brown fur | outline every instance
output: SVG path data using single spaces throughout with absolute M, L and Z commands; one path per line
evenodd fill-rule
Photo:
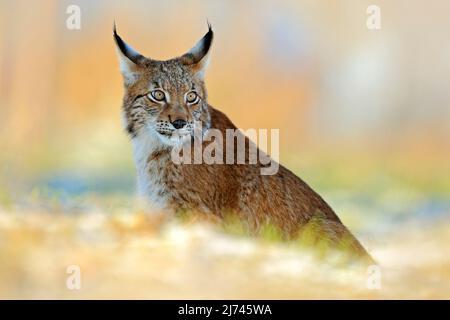
M 332 247 L 340 247 L 344 242 L 352 255 L 369 262 L 373 261 L 364 249 L 343 224 L 327 203 L 302 180 L 282 165 L 275 175 L 260 175 L 261 164 L 176 164 L 170 159 L 173 146 L 165 139 L 173 135 L 161 135 L 158 126 L 163 122 L 169 127 L 174 118 L 181 118 L 189 123 L 195 120 L 201 121 L 204 127 L 212 129 L 219 129 L 226 138 L 225 129 L 237 129 L 226 115 L 208 105 L 203 75 L 212 39 L 212 29 L 207 34 L 192 51 L 182 57 L 164 61 L 158 61 L 146 58 L 129 49 L 123 41 L 115 34 L 119 49 L 119 56 L 126 65 L 122 71 L 125 78 L 125 94 L 123 106 L 127 130 L 135 143 L 139 154 L 136 161 L 141 175 L 141 185 L 153 201 L 160 202 L 161 206 L 172 211 L 192 211 L 223 218 L 228 213 L 235 213 L 255 234 L 268 223 L 279 228 L 285 238 L 291 239 L 302 235 L 306 228 L 312 226 L 315 233 L 312 241 L 325 242 Z M 167 101 L 157 103 L 148 98 L 148 93 L 157 88 L 162 88 L 167 94 Z M 189 106 L 184 99 L 186 93 L 194 89 L 201 98 L 197 104 Z M 155 135 L 155 145 L 148 147 L 148 153 L 142 154 L 141 140 L 150 135 Z M 203 147 L 207 146 L 209 142 L 204 142 Z

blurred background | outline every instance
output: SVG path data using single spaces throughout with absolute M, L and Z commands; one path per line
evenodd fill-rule
M 210 104 L 223 111 L 241 128 L 280 128 L 281 161 L 315 188 L 336 210 L 350 228 L 373 250 L 390 250 L 391 238 L 400 237 L 394 244 L 438 242 L 422 249 L 422 253 L 434 252 L 433 268 L 439 276 L 428 281 L 426 287 L 441 286 L 438 297 L 448 296 L 449 285 L 440 281 L 443 276 L 449 276 L 448 265 L 436 227 L 446 235 L 450 225 L 450 43 L 448 36 L 450 4 L 444 0 L 390 1 L 342 0 L 270 1 L 266 0 L 230 1 L 71 0 L 17 1 L 0 0 L 0 217 L 0 260 L 11 262 L 0 267 L 0 276 L 12 282 L 2 288 L 11 295 L 31 297 L 40 296 L 32 285 L 34 277 L 16 250 L 20 239 L 49 253 L 59 238 L 46 239 L 49 230 L 36 228 L 47 242 L 35 242 L 21 216 L 33 213 L 57 215 L 85 214 L 96 210 L 103 213 L 125 212 L 133 194 L 135 177 L 130 144 L 121 124 L 120 108 L 123 91 L 112 35 L 112 24 L 116 21 L 119 34 L 142 54 L 157 59 L 168 59 L 186 52 L 207 30 L 206 19 L 210 21 L 215 32 L 212 58 L 206 80 Z M 381 30 L 369 30 L 366 25 L 368 6 L 373 4 L 381 8 Z M 68 5 L 78 5 L 81 11 L 81 30 L 71 30 L 66 27 Z M 417 249 L 415 245 L 391 252 L 391 259 L 407 251 L 414 261 Z M 14 238 L 6 230 L 15 230 Z M 424 232 L 420 236 L 410 232 Z

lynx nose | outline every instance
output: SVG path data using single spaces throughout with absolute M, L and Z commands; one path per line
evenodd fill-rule
M 178 119 L 176 120 L 170 123 L 172 123 L 172 125 L 176 128 L 174 129 L 179 129 L 183 128 L 186 124 L 186 121 L 182 119 Z

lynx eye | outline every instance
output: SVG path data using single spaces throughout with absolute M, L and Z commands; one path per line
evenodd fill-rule
M 165 93 L 161 90 L 154 90 L 150 92 L 149 97 L 151 99 L 155 101 L 160 102 L 165 100 Z
M 197 102 L 199 98 L 199 97 L 196 92 L 190 91 L 192 92 L 187 93 L 186 97 L 186 101 L 191 104 Z

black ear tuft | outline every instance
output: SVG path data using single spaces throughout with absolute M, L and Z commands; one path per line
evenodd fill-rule
M 206 35 L 204 37 L 202 43 L 203 41 L 203 48 L 204 54 L 205 56 L 208 52 L 211 46 L 213 40 L 214 34 L 211 25 L 208 20 L 208 31 Z
M 182 56 L 182 59 L 185 64 L 190 65 L 197 64 L 205 58 L 208 54 L 210 50 L 214 35 L 210 24 L 208 21 L 208 31 L 201 40 L 199 40 L 195 46 L 187 53 Z
M 117 33 L 116 25 L 114 21 L 113 32 L 113 34 L 115 42 L 121 53 L 125 56 L 130 60 L 136 64 L 138 64 L 141 59 L 142 61 L 143 56 L 136 52 L 132 47 L 125 43 L 122 39 Z
M 210 22 L 209 23 L 209 19 L 207 19 L 208 31 L 211 31 L 212 33 L 212 26 Z
M 201 56 L 197 62 L 201 60 L 204 56 L 208 54 L 209 51 L 213 40 L 214 34 L 210 23 L 207 20 L 208 27 L 208 31 L 205 35 L 200 41 L 201 45 L 201 51 L 200 49 L 201 55 L 200 53 Z

